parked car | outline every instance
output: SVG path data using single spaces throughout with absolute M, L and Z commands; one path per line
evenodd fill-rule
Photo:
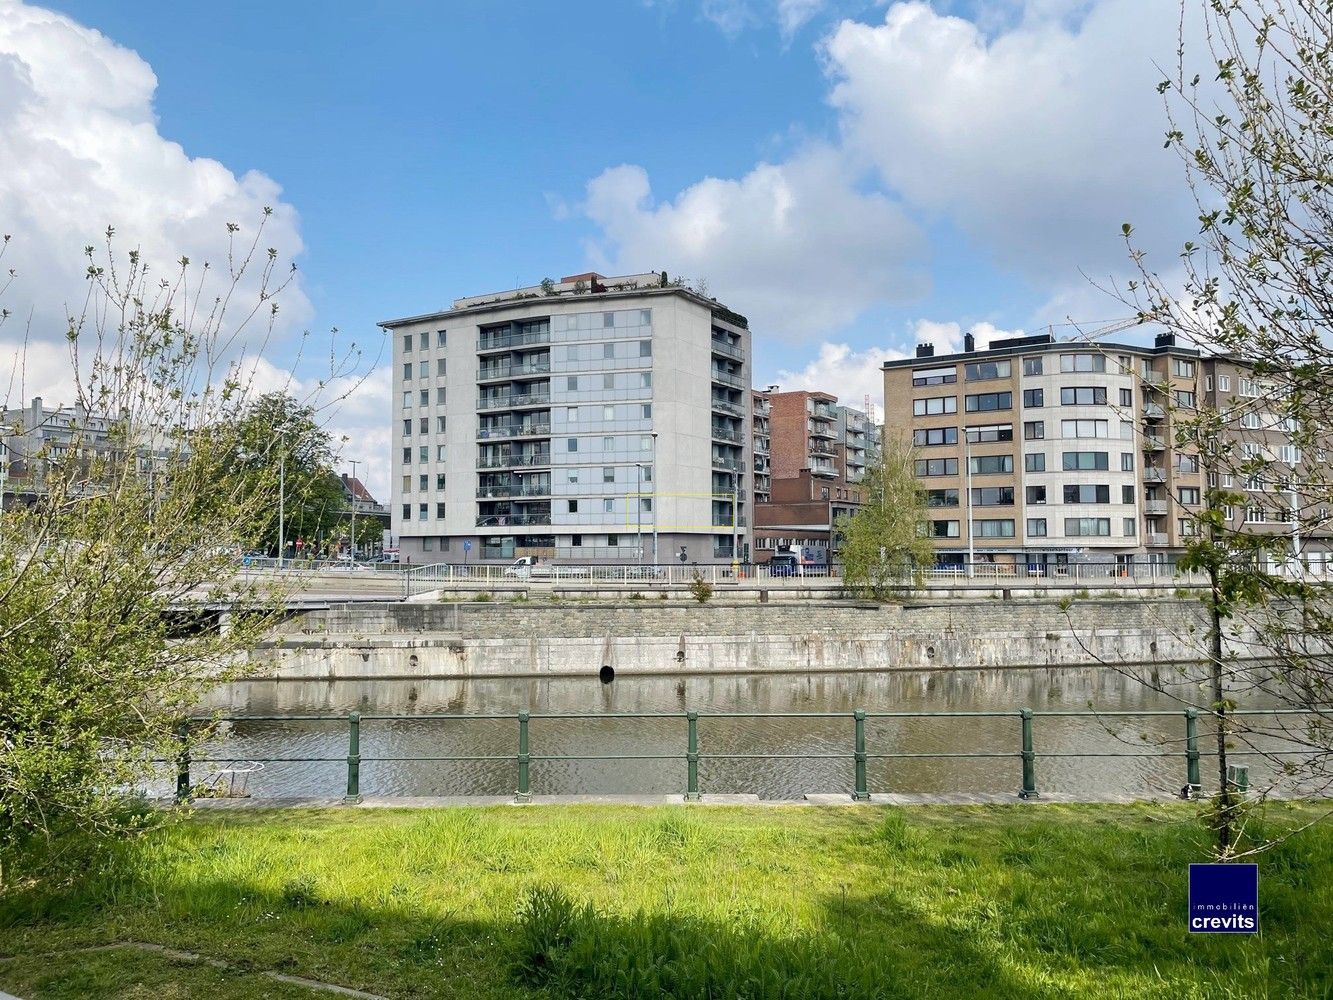
M 767 564 L 769 568 L 769 575 L 776 577 L 796 576 L 803 575 L 804 569 L 798 556 L 792 553 L 779 552 L 773 555 Z

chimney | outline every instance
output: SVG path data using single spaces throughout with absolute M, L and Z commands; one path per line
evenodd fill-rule
M 29 429 L 35 429 L 41 427 L 43 423 L 44 410 L 42 397 L 33 397 L 30 404 L 29 423 Z
M 918 344 L 916 348 L 916 358 L 922 358 L 933 357 L 935 352 L 934 346 L 930 344 Z
M 964 353 L 972 353 L 976 351 L 975 342 L 975 336 L 971 333 L 967 333 L 964 338 Z
M 1171 347 L 1175 345 L 1175 337 L 1174 333 L 1168 332 L 1157 333 L 1155 340 L 1156 347 Z

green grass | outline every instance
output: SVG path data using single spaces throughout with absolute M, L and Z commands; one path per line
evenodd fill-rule
M 0 955 L 26 956 L 0 963 L 0 987 L 25 997 L 122 996 L 304 996 L 305 992 L 244 973 L 273 970 L 396 997 L 747 997 L 1280 998 L 1333 996 L 1333 828 L 1309 830 L 1260 858 L 1262 936 L 1191 936 L 1185 931 L 1186 864 L 1207 859 L 1207 837 L 1189 804 L 1174 806 L 1039 806 L 885 809 L 552 807 L 402 811 L 259 811 L 201 814 L 136 844 L 110 873 L 63 892 L 29 890 L 0 897 Z M 228 971 L 120 951 L 45 957 L 57 951 L 118 941 L 152 942 L 227 960 Z M 1282 822 L 1304 813 L 1279 805 Z

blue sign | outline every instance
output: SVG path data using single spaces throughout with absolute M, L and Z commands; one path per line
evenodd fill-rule
M 1189 869 L 1189 932 L 1194 933 L 1257 933 L 1259 928 L 1258 904 L 1258 873 L 1256 864 L 1190 864 Z
M 465 552 L 470 551 L 472 544 L 470 540 L 466 539 L 463 542 L 463 547 Z

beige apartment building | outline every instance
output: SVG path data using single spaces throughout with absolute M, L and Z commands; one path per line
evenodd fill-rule
M 1236 486 L 1253 488 L 1245 510 L 1230 511 L 1234 525 L 1291 533 L 1282 498 L 1282 469 L 1298 477 L 1301 459 L 1288 444 L 1280 421 L 1254 404 L 1265 395 L 1234 359 L 1207 358 L 1161 334 L 1153 346 L 1064 342 L 1047 335 L 1000 340 L 978 352 L 970 334 L 961 353 L 937 357 L 931 345 L 918 346 L 915 357 L 884 363 L 886 431 L 913 444 L 915 468 L 931 512 L 929 527 L 941 564 L 986 563 L 1026 564 L 1029 568 L 1084 562 L 1171 562 L 1187 545 L 1208 481 L 1196 447 L 1179 447 L 1173 422 L 1204 402 L 1234 414 L 1242 448 L 1257 448 L 1274 460 L 1278 472 Z M 1323 564 L 1328 532 L 1316 531 L 1292 543 L 1308 560 Z

